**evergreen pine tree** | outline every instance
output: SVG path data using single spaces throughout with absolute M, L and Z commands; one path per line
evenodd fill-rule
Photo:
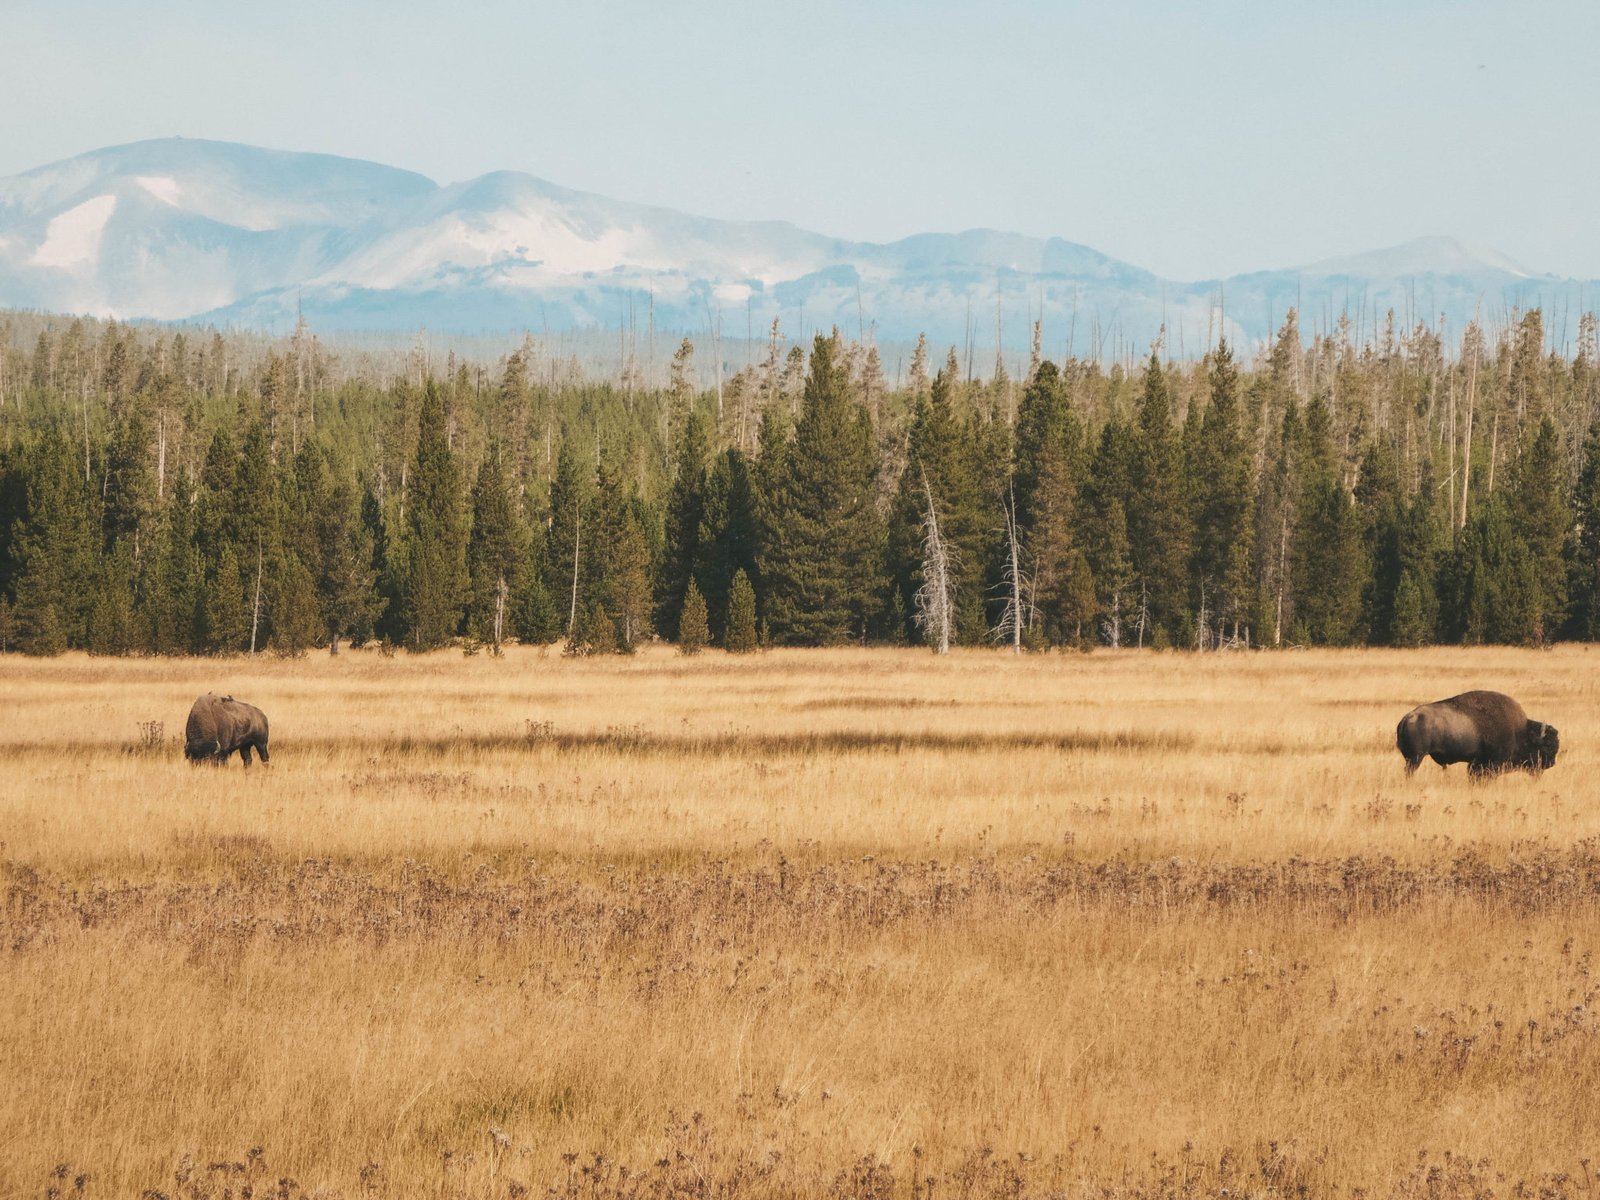
M 53 427 L 43 434 L 30 457 L 27 484 L 26 516 L 17 534 L 20 574 L 14 602 L 19 646 L 30 654 L 52 654 L 87 644 L 87 616 L 93 600 L 93 583 L 100 575 L 102 536 L 99 509 L 84 477 L 83 466 L 73 446 Z
M 571 439 L 562 442 L 549 492 L 550 518 L 543 564 L 545 589 L 556 609 L 561 629 L 570 633 L 579 618 L 587 612 L 588 602 L 582 591 L 583 517 L 593 485 L 592 477 L 586 465 L 581 463 Z
M 726 626 L 732 578 L 741 570 L 752 572 L 755 567 L 759 520 L 750 464 L 743 453 L 735 448 L 718 455 L 706 479 L 693 574 L 707 605 L 710 628 L 720 630 Z
M 1203 589 L 1206 611 L 1220 624 L 1230 625 L 1230 636 L 1239 637 L 1240 626 L 1248 622 L 1253 589 L 1251 554 L 1254 542 L 1255 499 L 1251 450 L 1244 434 L 1244 417 L 1238 393 L 1238 374 L 1230 347 L 1224 338 L 1210 357 L 1209 370 L 1210 395 L 1201 423 L 1194 459 L 1193 489 L 1195 540 L 1191 571 L 1191 600 L 1198 603 Z
M 273 564 L 268 588 L 271 622 L 270 644 L 278 654 L 288 657 L 300 657 L 318 640 L 324 628 L 322 616 L 318 609 L 315 583 L 312 574 L 293 550 L 280 552 Z
M 255 421 L 247 428 L 241 447 L 231 496 L 216 497 L 229 513 L 223 524 L 224 533 L 233 541 L 240 562 L 246 561 L 246 552 L 258 544 L 264 545 L 269 553 L 277 548 L 281 531 L 282 511 L 281 498 L 267 429 L 261 421 Z
M 1086 510 L 1087 556 L 1099 598 L 1106 642 L 1118 647 L 1138 638 L 1129 636 L 1129 621 L 1138 608 L 1138 589 L 1126 508 L 1132 493 L 1135 450 L 1130 429 L 1115 417 L 1102 428 L 1100 440 L 1092 462 L 1083 495 Z
M 1401 631 L 1392 631 L 1391 640 L 1396 644 L 1424 645 L 1433 643 L 1438 635 L 1440 608 L 1438 589 L 1441 559 L 1445 545 L 1445 526 L 1437 509 L 1431 472 L 1424 470 L 1419 489 L 1407 505 L 1399 548 L 1400 581 L 1410 580 L 1416 599 L 1416 619 L 1407 612 L 1403 643 Z M 1400 625 L 1400 588 L 1397 583 L 1394 620 L 1397 630 Z
M 694 347 L 690 339 L 685 337 L 673 355 L 670 372 L 667 412 L 668 421 L 667 440 L 671 470 L 676 476 L 681 465 L 681 454 L 685 447 L 689 436 L 688 426 L 695 407 L 694 369 L 693 365 Z
M 614 464 L 602 463 L 585 524 L 583 563 L 583 589 L 615 628 L 609 642 L 621 652 L 630 652 L 651 633 L 652 567 L 650 545 L 645 529 L 644 505 L 636 490 L 625 490 Z M 606 643 L 599 630 L 591 627 L 588 640 L 596 646 Z
M 1447 574 L 1448 612 L 1451 632 L 1465 644 L 1499 643 L 1532 644 L 1540 637 L 1539 619 L 1542 594 L 1532 554 L 1517 532 L 1503 494 L 1495 494 L 1473 512 L 1457 543 Z
M 1362 597 L 1368 574 L 1359 525 L 1359 514 L 1339 481 L 1325 478 L 1310 484 L 1305 495 L 1294 560 L 1297 623 L 1315 644 L 1344 646 L 1361 639 Z
M 1109 643 L 1115 647 L 1128 644 L 1130 625 L 1140 622 L 1137 636 L 1142 644 L 1145 633 L 1141 618 L 1143 601 L 1136 586 L 1137 580 L 1125 515 L 1120 499 L 1113 499 L 1101 520 L 1101 538 L 1098 550 L 1098 564 L 1093 574 L 1098 584 L 1101 610 L 1105 615 Z
M 741 569 L 735 573 L 730 590 L 728 618 L 723 637 L 723 642 L 726 649 L 734 653 L 749 653 L 758 648 L 758 635 L 756 597 L 747 573 Z
M 1157 354 L 1152 353 L 1146 371 L 1135 432 L 1131 494 L 1126 505 L 1129 539 L 1135 572 L 1147 594 L 1152 620 L 1172 633 L 1188 612 L 1188 566 L 1192 536 L 1179 441 L 1172 423 L 1170 392 Z
M 1017 523 L 1032 584 L 1031 613 L 1038 626 L 1036 633 L 1052 644 L 1080 638 L 1085 626 L 1092 626 L 1096 608 L 1094 582 L 1079 529 L 1080 485 L 1083 452 L 1081 432 L 1054 362 L 1040 361 L 1022 395 L 1018 410 L 1014 474 Z
M 517 606 L 515 616 L 515 631 L 520 641 L 526 644 L 546 645 L 560 640 L 562 622 L 538 571 L 529 572 L 527 583 Z
M 88 616 L 87 647 L 91 653 L 103 655 L 125 655 L 135 648 L 138 638 L 134 608 L 135 602 L 133 586 L 134 570 L 133 554 L 129 545 L 119 542 L 102 558 L 100 575 L 95 586 L 93 603 Z
M 1425 614 L 1423 590 L 1415 573 L 1408 569 L 1402 571 L 1395 589 L 1388 638 L 1389 643 L 1401 647 L 1415 647 L 1427 644 L 1431 639 L 1431 625 Z
M 221 429 L 212 435 L 200 475 L 194 505 L 193 522 L 195 545 L 206 562 L 214 566 L 219 561 L 223 545 L 230 546 L 237 560 L 241 550 L 242 529 L 237 501 L 238 485 L 238 452 L 230 436 Z M 253 552 L 254 536 L 249 544 Z
M 583 609 L 568 636 L 565 653 L 578 656 L 614 654 L 623 649 L 618 637 L 616 623 L 600 602 L 594 602 Z
M 466 614 L 468 630 L 476 637 L 497 645 L 512 631 L 512 595 L 520 595 L 524 587 L 523 576 L 531 565 L 530 539 L 513 502 L 498 452 L 492 453 L 481 463 L 472 493 L 472 528 L 467 550 L 469 593 Z
M 691 578 L 681 609 L 678 644 L 680 653 L 687 655 L 697 655 L 705 646 L 709 638 L 706 604 L 695 582 Z
M 697 410 L 684 413 L 679 442 L 674 450 L 675 472 L 665 509 L 663 553 L 655 590 L 657 626 L 669 640 L 677 638 L 679 615 L 700 551 L 699 544 L 707 484 L 706 470 L 710 449 L 710 425 L 705 415 Z
M 401 596 L 403 588 L 404 562 L 396 553 L 382 505 L 372 488 L 364 487 L 361 500 L 361 537 L 371 546 L 370 575 L 374 582 L 373 613 L 369 632 L 391 646 L 403 639 Z
M 1573 523 L 1559 433 L 1551 416 L 1544 415 L 1514 467 L 1509 498 L 1513 529 L 1527 548 L 1536 585 L 1533 620 L 1533 640 L 1541 643 L 1556 636 L 1565 622 L 1568 605 L 1568 545 Z
M 418 439 L 406 495 L 406 546 L 407 566 L 403 604 L 408 644 L 415 650 L 427 650 L 444 644 L 457 633 L 467 591 L 466 551 L 467 523 L 459 468 L 448 442 L 443 396 L 433 380 L 427 382 L 419 415 Z
M 651 613 L 653 561 L 637 494 L 627 506 L 626 515 L 611 550 L 611 571 L 606 591 L 617 614 L 616 624 L 619 649 L 629 653 L 652 634 Z
M 875 506 L 873 438 L 867 414 L 850 401 L 841 365 L 836 362 L 830 341 L 819 336 L 814 343 L 803 406 L 782 477 L 776 480 L 764 533 L 761 572 L 766 594 L 766 618 L 776 639 L 793 644 L 834 644 L 862 637 L 879 589 L 878 567 L 882 556 L 882 530 Z
M 1572 629 L 1574 636 L 1586 641 L 1600 640 L 1600 421 L 1591 426 L 1587 438 L 1574 502 L 1575 534 L 1573 541 L 1570 591 L 1574 602 Z
M 103 540 L 107 549 L 119 541 L 125 541 L 135 561 L 143 557 L 151 542 L 157 507 L 155 473 L 152 467 L 151 449 L 152 431 L 142 405 L 136 402 L 126 405 L 113 431 L 107 450 L 103 486 Z
M 363 517 L 363 498 L 348 470 L 338 472 L 322 499 L 316 518 L 317 555 L 315 561 L 315 583 L 322 624 L 331 651 L 336 653 L 341 636 L 363 641 L 372 634 L 379 611 L 378 569 L 374 562 L 374 536 Z
M 1363 536 L 1371 568 L 1363 601 L 1363 620 L 1370 643 L 1390 645 L 1394 638 L 1399 586 L 1405 574 L 1404 563 L 1407 512 L 1401 490 L 1397 458 L 1390 444 L 1378 440 L 1370 445 L 1363 457 L 1355 495 L 1361 517 Z M 1416 610 L 1407 614 L 1407 622 L 1413 625 L 1421 620 L 1421 598 L 1414 572 L 1410 579 L 1412 593 L 1407 602 Z
M 960 641 L 980 641 L 987 630 L 982 611 L 984 552 L 973 430 L 961 421 L 954 408 L 955 381 L 943 370 L 935 378 L 927 398 L 918 401 L 908 439 L 907 468 L 901 475 L 896 499 L 890 515 L 886 546 L 889 575 L 905 612 L 916 612 L 915 596 L 923 588 L 924 537 L 928 511 L 927 494 L 931 493 L 952 573 L 952 617 Z
M 193 518 L 196 506 L 193 491 L 179 475 L 172 502 L 166 509 L 166 521 L 146 584 L 143 608 L 144 645 L 152 654 L 177 655 L 204 652 L 209 646 L 206 630 L 207 601 L 205 563 L 197 543 Z
M 230 654 L 242 653 L 249 648 L 252 612 L 240 566 L 232 545 L 224 542 L 218 563 L 208 587 L 205 608 L 205 628 L 202 635 L 206 648 L 213 653 Z
M 1277 436 L 1270 445 L 1271 464 L 1263 480 L 1257 510 L 1257 610 L 1253 622 L 1260 633 L 1260 640 L 1277 646 L 1290 637 L 1294 621 L 1295 589 L 1293 549 L 1303 500 L 1305 443 L 1304 423 L 1297 403 L 1291 399 L 1285 406 Z

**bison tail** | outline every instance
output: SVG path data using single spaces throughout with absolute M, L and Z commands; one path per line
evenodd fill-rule
M 1396 730 L 1396 746 L 1407 761 L 1410 770 L 1414 770 L 1416 765 L 1426 756 L 1427 750 L 1421 743 L 1422 739 L 1416 726 L 1420 723 L 1416 713 L 1408 713 L 1398 724 Z

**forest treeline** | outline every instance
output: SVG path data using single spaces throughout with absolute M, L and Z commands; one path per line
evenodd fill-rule
M 1243 362 L 1222 342 L 1200 362 L 1170 362 L 1157 346 L 1141 368 L 1042 359 L 1036 347 L 1025 378 L 972 379 L 952 353 L 936 370 L 922 342 L 898 386 L 889 385 L 875 349 L 834 333 L 803 349 L 772 332 L 768 353 L 706 390 L 696 386 L 692 344 L 679 345 L 666 386 L 647 388 L 630 362 L 615 381 L 589 381 L 547 359 L 532 338 L 497 363 L 344 364 L 303 327 L 281 341 L 89 321 L 0 316 L 0 649 L 37 653 L 296 653 L 350 639 L 423 650 L 450 643 L 561 642 L 574 652 L 628 651 L 650 637 L 733 648 L 871 641 L 1187 647 L 1536 642 L 1600 636 L 1600 339 L 1591 313 L 1570 356 L 1549 350 L 1541 312 L 1533 309 L 1491 334 L 1474 323 L 1453 340 L 1425 325 L 1356 342 L 1347 321 L 1306 339 L 1291 311 L 1271 344 Z

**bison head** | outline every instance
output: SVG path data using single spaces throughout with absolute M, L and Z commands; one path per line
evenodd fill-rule
M 220 748 L 220 743 L 215 739 L 190 741 L 185 744 L 185 756 L 189 761 L 197 763 L 215 757 Z
M 1517 765 L 1538 771 L 1553 767 L 1559 748 L 1558 730 L 1544 722 L 1529 720 L 1524 731 Z

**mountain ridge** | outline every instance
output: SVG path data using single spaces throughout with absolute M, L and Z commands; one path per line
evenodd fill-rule
M 1163 334 L 1203 345 L 1220 332 L 1245 345 L 1268 338 L 1290 304 L 1323 316 L 1356 307 L 1361 320 L 1393 307 L 1405 322 L 1443 320 L 1457 330 L 1473 315 L 1584 301 L 1594 284 L 1530 271 L 1503 255 L 1440 234 L 1288 268 L 1196 281 L 1171 280 L 1063 237 L 1042 238 L 992 229 L 915 233 L 884 244 L 837 238 L 779 220 L 730 221 L 584 192 L 523 172 L 503 170 L 444 185 L 416 172 L 364 160 L 198 139 L 164 138 L 106 147 L 0 179 L 0 305 L 131 319 L 188 320 L 279 329 L 300 314 L 329 329 L 431 328 L 467 332 L 529 328 L 619 327 L 648 309 L 660 329 L 704 329 L 724 319 L 743 327 L 779 318 L 791 332 L 871 323 L 879 336 L 994 345 L 995 320 L 1006 348 L 1026 347 L 1036 318 L 1057 336 L 1141 347 Z

